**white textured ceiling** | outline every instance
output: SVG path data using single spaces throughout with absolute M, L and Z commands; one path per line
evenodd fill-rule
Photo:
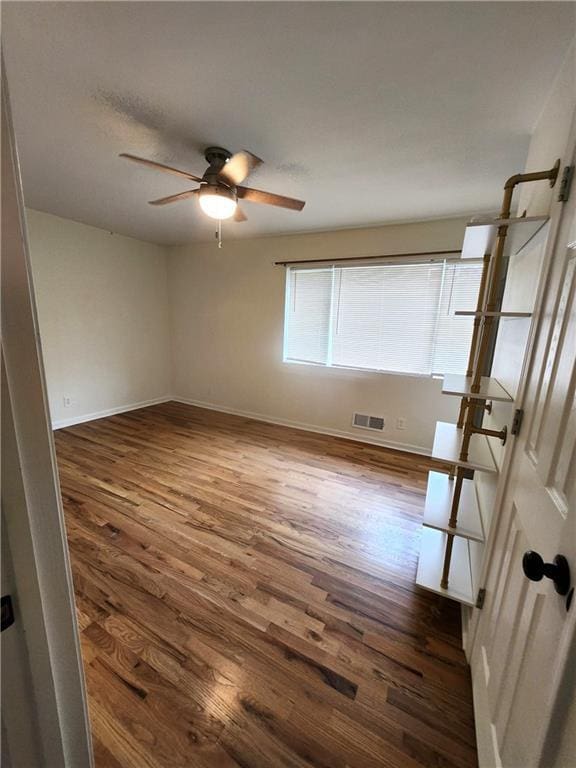
M 2 34 L 27 203 L 34 208 L 154 242 L 174 243 L 211 238 L 213 227 L 192 200 L 157 209 L 147 205 L 147 200 L 191 188 L 188 182 L 119 160 L 118 152 L 132 152 L 201 174 L 206 166 L 201 152 L 210 143 L 236 150 L 246 147 L 267 162 L 247 183 L 308 201 L 302 213 L 244 203 L 249 222 L 225 225 L 226 236 L 332 229 L 491 210 L 498 206 L 504 178 L 523 167 L 529 137 L 574 29 L 573 3 L 535 2 L 389 3 L 3 2 Z

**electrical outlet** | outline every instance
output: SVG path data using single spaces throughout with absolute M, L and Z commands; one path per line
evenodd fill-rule
M 406 418 L 402 417 L 398 417 L 396 420 L 396 429 L 399 430 L 405 430 L 406 428 L 407 422 Z
M 64 396 L 63 399 L 63 404 L 65 408 L 67 408 L 71 407 L 73 402 L 71 397 L 67 396 Z

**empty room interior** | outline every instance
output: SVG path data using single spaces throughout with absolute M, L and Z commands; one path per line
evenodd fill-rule
M 564 2 L 2 2 L 2 761 L 13 768 L 576 768 L 576 262 L 576 4 Z

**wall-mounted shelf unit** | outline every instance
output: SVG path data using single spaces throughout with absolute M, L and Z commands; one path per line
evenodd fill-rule
M 471 396 L 475 399 L 482 400 L 489 400 L 497 402 L 511 402 L 513 399 L 496 379 L 488 377 L 482 377 L 479 392 L 473 393 L 471 389 L 472 381 L 472 377 L 467 377 L 464 375 L 448 374 L 444 376 L 442 388 L 442 394 L 467 397 Z
M 546 223 L 549 217 L 511 217 L 512 193 L 518 183 L 547 180 L 553 185 L 558 175 L 559 162 L 548 170 L 515 175 L 506 181 L 500 217 L 475 219 L 466 226 L 461 258 L 483 261 L 476 309 L 455 311 L 456 316 L 474 317 L 466 375 L 445 375 L 442 384 L 442 394 L 462 397 L 457 424 L 437 421 L 431 457 L 449 466 L 451 475 L 445 475 L 433 470 L 429 472 L 421 543 L 416 582 L 421 587 L 469 606 L 477 606 L 484 547 L 493 511 L 484 494 L 478 489 L 497 482 L 498 469 L 489 440 L 499 439 L 505 443 L 508 424 L 497 429 L 482 426 L 487 401 L 513 404 L 513 397 L 495 377 L 484 376 L 501 318 L 531 318 L 532 312 L 502 311 L 500 307 L 501 281 L 505 279 L 507 258 L 522 251 Z

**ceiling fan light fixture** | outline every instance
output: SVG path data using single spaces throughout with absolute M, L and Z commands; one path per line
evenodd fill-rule
M 224 188 L 206 186 L 199 191 L 199 200 L 200 206 L 204 213 L 210 217 L 219 220 L 223 220 L 231 218 L 234 214 L 237 206 L 235 195 L 230 191 Z

